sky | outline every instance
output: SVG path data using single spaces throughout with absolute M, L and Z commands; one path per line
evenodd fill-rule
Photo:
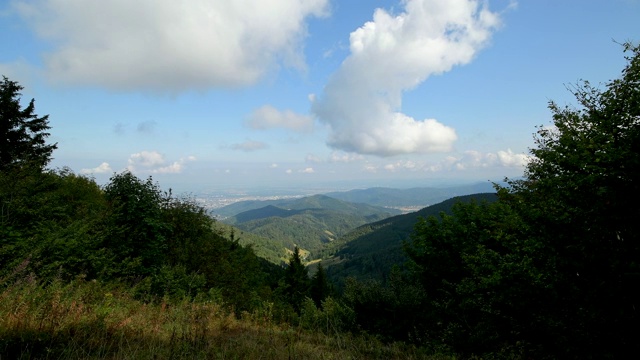
M 621 42 L 640 40 L 640 0 L 250 0 L 109 0 L 1 0 L 0 9 L 0 73 L 23 86 L 22 103 L 35 99 L 37 115 L 49 114 L 50 142 L 58 143 L 50 167 L 68 167 L 105 185 L 113 174 L 128 170 L 141 178 L 152 176 L 161 186 L 186 191 L 239 188 L 352 187 L 388 186 L 401 187 L 499 180 L 522 176 L 537 126 L 550 126 L 549 100 L 568 107 L 576 104 L 569 89 L 583 79 L 604 88 L 608 81 L 619 77 L 625 63 Z

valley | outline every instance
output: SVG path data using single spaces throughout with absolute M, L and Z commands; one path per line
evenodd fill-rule
M 446 188 L 412 188 L 408 189 L 378 188 L 361 189 L 342 192 L 331 192 L 324 195 L 296 196 L 265 196 L 239 199 L 224 206 L 208 209 L 217 221 L 215 226 L 227 235 L 233 235 L 242 245 L 251 245 L 257 255 L 275 264 L 282 265 L 287 262 L 295 246 L 299 247 L 302 257 L 312 274 L 320 263 L 325 267 L 330 278 L 340 287 L 347 277 L 384 279 L 394 265 L 400 265 L 407 259 L 402 250 L 402 243 L 408 239 L 418 218 L 438 214 L 442 211 L 449 212 L 455 202 L 475 200 L 495 201 L 492 184 L 487 182 Z

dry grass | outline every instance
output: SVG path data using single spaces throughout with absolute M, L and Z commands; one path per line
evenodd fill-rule
M 79 280 L 66 285 L 58 281 L 45 285 L 28 278 L 4 288 L 0 294 L 0 359 L 401 359 L 426 358 L 416 348 L 401 344 L 384 345 L 372 337 L 338 333 L 328 335 L 273 322 L 268 310 L 251 314 L 244 314 L 240 319 L 216 303 L 186 300 L 181 302 L 145 304 L 135 300 L 125 291 L 106 287 L 98 283 Z

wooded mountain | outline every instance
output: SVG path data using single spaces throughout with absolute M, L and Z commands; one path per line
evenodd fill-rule
M 393 265 L 402 265 L 407 259 L 402 247 L 404 242 L 408 241 L 419 218 L 426 218 L 430 216 L 437 216 L 442 212 L 449 214 L 454 204 L 461 202 L 481 201 L 494 202 L 497 198 L 496 193 L 479 193 L 470 195 L 455 197 L 422 209 L 416 212 L 395 216 L 375 222 L 363 225 L 344 235 L 328 246 L 322 255 L 328 259 L 321 261 L 329 277 L 338 283 L 351 276 L 361 279 L 373 279 L 384 280 L 390 272 Z
M 359 226 L 384 219 L 399 213 L 398 210 L 363 204 L 350 203 L 345 201 L 334 199 L 324 195 L 316 195 L 304 198 L 264 201 L 250 201 L 229 205 L 217 213 L 230 213 L 239 209 L 250 209 L 221 220 L 226 223 L 232 225 L 241 230 L 270 240 L 271 244 L 256 244 L 256 246 L 267 249 L 279 248 L 278 255 L 281 259 L 286 259 L 288 255 L 287 251 L 297 246 L 304 250 L 309 251 L 313 258 L 327 244 Z M 273 258 L 273 252 L 268 258 Z

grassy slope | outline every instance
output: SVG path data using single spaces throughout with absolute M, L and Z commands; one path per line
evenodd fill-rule
M 184 300 L 183 302 L 147 304 L 134 300 L 124 291 L 107 287 L 95 282 L 76 281 L 67 285 L 56 281 L 46 286 L 28 278 L 3 288 L 0 294 L 0 359 L 30 359 L 51 358 L 60 359 L 193 359 L 197 358 L 288 359 L 398 359 L 437 358 L 423 355 L 416 347 L 400 344 L 383 344 L 371 337 L 347 333 L 314 331 L 274 322 L 268 310 L 238 318 L 214 302 Z

